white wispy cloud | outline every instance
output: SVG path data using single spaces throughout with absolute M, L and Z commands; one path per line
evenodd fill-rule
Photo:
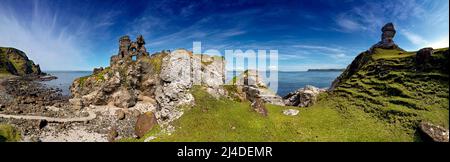
M 117 14 L 114 12 L 110 12 L 98 17 L 92 17 L 87 18 L 83 17 L 72 17 L 69 12 L 57 12 L 62 10 L 56 10 L 49 7 L 50 5 L 40 1 L 28 1 L 32 3 L 28 9 L 26 5 L 19 7 L 6 4 L 0 5 L 0 35 L 0 46 L 16 48 L 25 52 L 27 56 L 40 66 L 44 70 L 90 70 L 92 65 L 88 63 L 95 50 L 91 45 L 93 40 L 103 34 L 97 29 L 106 28 L 114 24 L 113 17 Z M 31 16 L 27 15 L 21 11 L 30 10 Z
M 351 32 L 352 31 L 356 31 L 365 29 L 365 27 L 354 20 L 341 16 L 335 20 L 337 24 L 341 30 L 342 31 L 347 31 Z
M 423 1 L 419 0 L 404 0 L 400 1 L 376 1 L 378 2 L 367 1 L 363 2 L 347 11 L 337 13 L 334 18 L 335 24 L 333 30 L 341 32 L 362 32 L 367 33 L 365 38 L 370 38 L 375 40 L 379 39 L 380 29 L 386 23 L 393 22 L 397 30 L 397 34 L 394 40 L 401 46 L 408 50 L 416 50 L 425 46 L 444 46 L 446 38 L 441 38 L 441 35 L 448 35 L 448 1 L 446 0 Z
M 428 40 L 424 38 L 420 35 L 409 31 L 407 30 L 401 30 L 401 34 L 409 41 L 413 44 L 414 44 L 416 48 L 430 47 L 435 48 L 440 48 L 449 47 L 449 40 L 448 33 L 443 36 L 433 40 Z M 415 50 L 417 49 L 413 49 L 411 50 Z
M 13 9 L 6 6 L 0 6 L 0 32 L 2 39 L 0 39 L 0 46 L 14 47 L 23 51 L 27 54 L 30 59 L 34 60 L 35 63 L 40 64 L 42 69 L 56 70 L 65 68 L 65 70 L 70 69 L 77 69 L 81 67 L 85 67 L 85 59 L 81 54 L 83 53 L 78 43 L 70 31 L 66 30 L 57 30 L 56 27 L 59 18 L 57 14 L 49 14 L 40 10 L 39 5 L 36 0 L 36 3 L 33 9 L 34 10 L 32 18 L 30 23 L 23 23 L 25 22 Z
M 339 48 L 334 48 L 326 46 L 309 45 L 298 44 L 300 45 L 294 45 L 292 46 L 296 48 L 307 49 L 322 50 L 326 51 L 337 52 L 343 52 L 343 49 Z
M 414 33 L 407 30 L 402 30 L 399 32 L 412 43 L 416 45 L 424 45 L 428 43 L 426 40 L 419 35 Z
M 337 15 L 334 19 L 336 23 L 338 31 L 346 32 L 361 31 L 367 31 L 378 32 L 381 26 L 388 22 L 397 22 L 413 18 L 424 17 L 425 9 L 423 8 L 421 3 L 415 0 L 403 0 L 401 1 L 382 1 L 382 3 L 378 2 L 362 2 L 361 5 L 353 7 L 353 8 L 345 12 L 337 13 Z

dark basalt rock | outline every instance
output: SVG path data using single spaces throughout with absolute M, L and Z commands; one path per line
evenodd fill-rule
M 94 68 L 93 70 L 93 74 L 97 74 L 104 70 L 101 66 L 100 68 Z
M 416 64 L 418 65 L 422 65 L 429 61 L 431 57 L 431 56 L 433 53 L 433 48 L 429 47 L 425 48 L 423 48 L 419 50 L 416 54 Z

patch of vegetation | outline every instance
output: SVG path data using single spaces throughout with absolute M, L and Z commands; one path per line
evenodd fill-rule
M 12 76 L 10 73 L 6 72 L 4 72 L 0 71 L 0 79 L 5 78 Z
M 4 51 L 4 48 L 0 47 L 0 74 L 4 74 L 8 73 L 9 74 L 9 72 L 8 72 L 6 67 L 6 63 L 5 61 L 7 60 L 6 55 L 6 53 L 2 51 Z
M 24 75 L 26 65 L 25 61 L 18 59 L 10 59 L 10 61 L 13 65 L 15 69 L 16 69 L 19 74 L 20 75 Z
M 157 125 L 153 128 L 141 138 L 137 139 L 139 138 L 123 138 L 116 141 L 117 142 L 144 142 L 144 140 L 152 136 L 160 136 L 158 135 L 162 134 L 162 130 L 160 126 L 159 128 L 159 125 Z
M 415 52 L 410 52 L 404 51 L 397 49 L 387 49 L 375 48 L 374 51 L 374 55 L 373 53 L 372 58 L 376 60 L 379 59 L 389 59 L 398 58 L 409 57 L 415 55 Z
M 201 61 L 202 65 L 207 66 L 213 63 L 215 61 L 202 61 L 204 60 Z
M 6 124 L 0 124 L 0 142 L 16 142 L 21 140 L 21 137 L 20 132 L 16 130 L 13 126 Z
M 224 56 L 218 56 L 216 55 L 212 56 L 205 54 L 195 54 L 194 56 L 201 58 L 201 61 L 202 65 L 207 66 L 211 64 L 215 61 L 224 60 Z M 205 61 L 210 58 L 211 58 L 211 61 Z
M 156 53 L 158 54 L 154 54 L 149 57 L 143 58 L 141 60 L 148 63 L 152 65 L 153 70 L 158 74 L 160 74 L 162 69 L 162 63 L 163 58 L 167 56 L 169 54 L 165 53 Z
M 233 85 L 236 85 L 237 84 L 237 80 L 238 76 L 234 76 L 231 81 L 232 86 Z
M 110 72 L 110 67 L 107 67 L 100 72 L 96 74 L 94 74 L 94 76 L 96 79 L 96 81 L 105 81 L 104 75 L 105 75 Z
M 78 78 L 79 86 L 82 87 L 83 87 L 85 82 L 90 76 L 86 76 Z

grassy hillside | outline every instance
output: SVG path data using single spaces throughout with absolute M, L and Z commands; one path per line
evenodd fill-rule
M 28 59 L 28 58 L 24 52 L 14 48 L 2 47 L 0 47 L 0 77 L 8 74 L 17 75 L 36 74 L 40 75 L 41 71 L 39 66 L 35 65 L 33 61 Z
M 430 67 L 420 71 L 416 71 L 415 62 L 415 52 L 375 49 L 374 53 L 362 53 L 360 58 L 364 58 L 365 64 L 361 65 L 355 72 L 349 73 L 344 72 L 343 76 L 332 92 L 321 95 L 316 105 L 308 108 L 285 107 L 270 105 L 266 105 L 268 110 L 268 116 L 264 117 L 251 110 L 250 103 L 245 101 L 241 102 L 225 99 L 216 100 L 207 93 L 200 87 L 195 87 L 192 91 L 197 104 L 191 108 L 185 108 L 185 114 L 173 124 L 177 130 L 171 135 L 160 133 L 159 129 L 155 129 L 146 136 L 152 135 L 157 137 L 154 141 L 421 141 L 416 130 L 417 124 L 421 121 L 428 121 L 448 128 L 449 119 L 448 104 L 448 73 L 444 66 L 448 61 L 448 53 L 444 56 L 445 49 L 436 50 L 430 61 Z M 281 111 L 290 108 L 301 110 L 298 116 L 284 116 Z M 126 139 L 122 141 L 143 141 L 144 137 L 139 140 Z
M 399 124 L 407 128 L 414 129 L 420 121 L 428 121 L 448 128 L 449 118 L 448 110 L 449 106 L 448 102 L 449 80 L 448 71 L 446 68 L 448 61 L 448 49 L 442 49 L 436 50 L 431 59 L 427 68 L 420 71 L 415 62 L 415 52 L 405 52 L 394 50 L 375 49 L 374 54 L 366 54 L 370 61 L 365 64 L 354 74 L 339 84 L 335 89 L 333 94 L 333 98 L 341 98 L 346 100 L 337 105 L 341 107 L 361 109 L 379 119 L 394 124 Z M 446 55 L 443 54 L 447 51 Z

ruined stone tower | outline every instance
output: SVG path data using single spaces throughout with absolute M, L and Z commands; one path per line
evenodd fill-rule
M 142 57 L 147 56 L 149 55 L 144 45 L 145 45 L 145 41 L 142 35 L 138 36 L 135 42 L 131 41 L 129 35 L 124 35 L 126 36 L 122 36 L 119 40 L 119 51 L 117 55 L 113 55 L 111 58 L 111 63 L 110 61 L 111 66 L 115 64 L 121 64 L 125 62 L 130 62 L 134 60 L 136 60 Z

